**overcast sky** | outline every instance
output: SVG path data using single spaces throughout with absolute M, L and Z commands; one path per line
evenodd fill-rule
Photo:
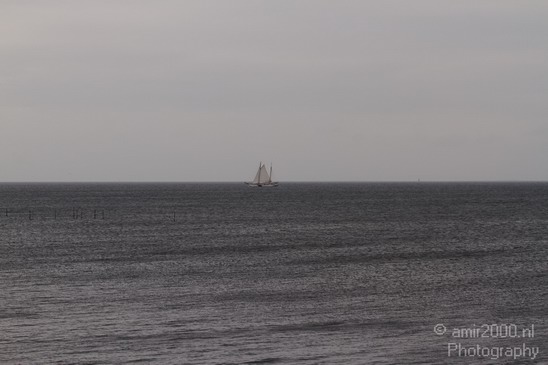
M 548 1 L 416 0 L 349 1 L 345 0 L 217 0 L 154 1 L 146 0 L 0 0 L 0 181 L 240 181 L 253 179 L 259 161 L 273 162 L 275 179 L 282 181 L 385 181 L 548 180 Z

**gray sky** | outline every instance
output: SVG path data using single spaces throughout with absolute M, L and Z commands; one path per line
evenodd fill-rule
M 188 0 L 182 1 L 106 0 L 52 1 L 0 0 L 0 181 L 240 181 L 253 179 L 259 160 L 274 162 L 275 178 L 284 181 L 312 181 L 357 180 L 361 181 L 466 180 L 548 180 L 548 1 L 416 0 L 341 1 L 303 0 Z

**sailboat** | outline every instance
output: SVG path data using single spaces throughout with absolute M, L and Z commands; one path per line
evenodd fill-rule
M 280 184 L 277 182 L 273 182 L 271 178 L 272 176 L 272 164 L 270 167 L 270 175 L 268 172 L 265 165 L 260 161 L 259 168 L 253 181 L 251 182 L 246 182 L 247 185 L 251 187 L 276 187 Z

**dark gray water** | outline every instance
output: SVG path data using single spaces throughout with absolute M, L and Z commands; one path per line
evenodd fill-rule
M 548 363 L 548 183 L 292 184 L 285 184 L 277 188 L 251 188 L 238 184 L 2 184 L 0 188 L 0 364 L 86 363 L 91 364 L 155 363 L 160 364 L 465 364 Z M 481 338 L 458 338 L 454 329 L 477 328 Z M 448 332 L 437 336 L 432 329 L 442 323 Z M 459 353 L 449 353 L 449 346 L 462 345 Z M 532 359 L 535 346 L 539 353 Z

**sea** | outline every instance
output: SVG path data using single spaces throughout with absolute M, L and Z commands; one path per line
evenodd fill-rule
M 252 188 L 240 183 L 0 183 L 0 364 L 444 364 L 548 364 L 548 183 L 283 183 L 277 188 Z

